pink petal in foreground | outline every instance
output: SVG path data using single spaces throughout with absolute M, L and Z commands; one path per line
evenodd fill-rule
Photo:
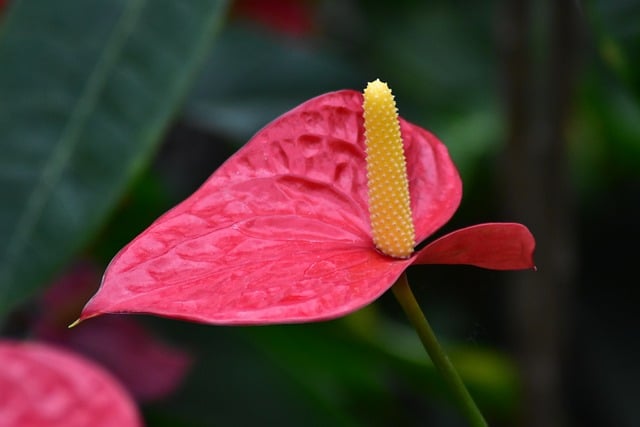
M 127 427 L 142 426 L 141 419 L 132 400 L 126 392 L 106 371 L 81 357 L 55 347 L 33 342 L 0 341 L 0 425 L 4 427 Z
M 115 376 L 126 387 L 136 400 L 142 403 L 163 399 L 175 391 L 180 386 L 192 363 L 192 358 L 187 352 L 179 348 L 168 345 L 152 335 L 137 319 L 120 316 L 100 317 L 71 330 L 67 329 L 68 320 L 63 327 L 41 323 L 37 325 L 35 332 L 37 338 L 66 347 L 100 364 Z
M 535 268 L 533 260 L 533 254 L 535 247 L 535 241 L 529 230 L 525 226 L 515 223 L 487 223 L 472 226 L 455 231 L 432 242 L 422 249 L 416 256 L 414 264 L 463 264 L 496 270 L 514 270 Z
M 139 312 L 216 324 L 256 324 L 302 322 L 331 319 L 354 311 L 372 302 L 388 289 L 411 261 L 392 259 L 378 253 L 372 243 L 368 211 L 362 104 L 362 94 L 344 90 L 317 97 L 288 112 L 264 128 L 210 177 L 194 194 L 160 218 L 115 256 L 106 272 L 100 289 L 83 310 L 81 320 L 109 312 Z M 444 145 L 428 132 L 401 119 L 400 123 L 405 145 L 416 235 L 421 240 L 447 222 L 457 208 L 461 195 L 460 179 Z

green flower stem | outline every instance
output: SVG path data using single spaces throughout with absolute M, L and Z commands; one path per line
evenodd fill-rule
M 422 343 L 433 363 L 445 380 L 464 415 L 472 427 L 487 427 L 488 425 L 453 365 L 439 343 L 431 327 L 419 306 L 411 290 L 405 273 L 403 273 L 391 289 L 419 336 Z

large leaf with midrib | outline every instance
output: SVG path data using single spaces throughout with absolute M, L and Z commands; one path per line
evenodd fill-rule
M 44 0 L 14 2 L 3 18 L 0 30 L 0 316 L 46 284 L 50 277 L 89 240 L 114 206 L 130 181 L 147 161 L 191 85 L 203 58 L 208 54 L 226 6 L 226 1 L 194 0 L 188 2 L 129 0 L 66 0 L 61 2 Z

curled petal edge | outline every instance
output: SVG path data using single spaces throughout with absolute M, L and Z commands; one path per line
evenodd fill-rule
M 498 270 L 513 270 L 536 269 L 533 257 L 535 247 L 535 240 L 528 228 L 521 224 L 515 223 L 484 223 L 457 230 L 439 238 L 421 249 L 415 256 L 413 264 L 456 264 L 471 265 L 487 269 Z

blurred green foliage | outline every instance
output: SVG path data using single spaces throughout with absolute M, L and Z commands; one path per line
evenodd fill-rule
M 120 198 L 127 185 L 148 161 L 190 86 L 196 71 L 208 51 L 224 10 L 221 2 L 199 1 L 186 6 L 170 1 L 148 4 L 143 1 L 59 2 L 26 1 L 14 3 L 4 20 L 0 43 L 0 78 L 0 131 L 2 138 L 0 169 L 2 208 L 0 212 L 0 313 L 4 313 L 45 284 L 97 231 Z
M 269 121 L 304 100 L 324 92 L 345 88 L 359 89 L 377 76 L 391 84 L 403 116 L 435 132 L 447 144 L 463 176 L 466 193 L 462 211 L 455 221 L 491 218 L 496 211 L 495 169 L 504 143 L 503 73 L 495 38 L 496 5 L 492 2 L 468 3 L 456 1 L 347 2 L 303 1 L 311 23 L 306 33 L 294 35 L 247 17 L 227 1 L 65 1 L 25 0 L 11 2 L 0 23 L 0 318 L 6 330 L 16 331 L 9 314 L 31 309 L 28 300 L 47 287 L 59 272 L 81 253 L 107 263 L 110 257 L 162 212 L 187 195 L 232 152 Z M 144 408 L 149 425 L 186 426 L 278 424 L 283 425 L 459 425 L 460 420 L 415 337 L 393 305 L 384 298 L 374 306 L 341 320 L 314 325 L 249 328 L 217 328 L 160 319 L 144 319 L 167 339 L 189 348 L 198 360 L 184 386 L 171 399 Z M 616 206 L 612 188 L 640 189 L 640 4 L 631 0 L 593 0 L 581 5 L 586 40 L 568 131 L 571 167 L 580 204 Z M 455 363 L 493 425 L 514 425 L 521 400 L 518 373 L 504 337 L 507 319 L 491 274 L 434 269 L 428 283 L 427 315 L 434 312 L 436 329 L 443 332 Z M 631 425 L 639 420 L 622 414 L 617 425 Z M 477 321 L 489 330 L 473 337 Z M 598 224 L 597 209 L 583 221 Z M 625 204 L 640 213 L 637 197 Z M 474 281 L 469 285 L 456 284 L 457 279 Z

